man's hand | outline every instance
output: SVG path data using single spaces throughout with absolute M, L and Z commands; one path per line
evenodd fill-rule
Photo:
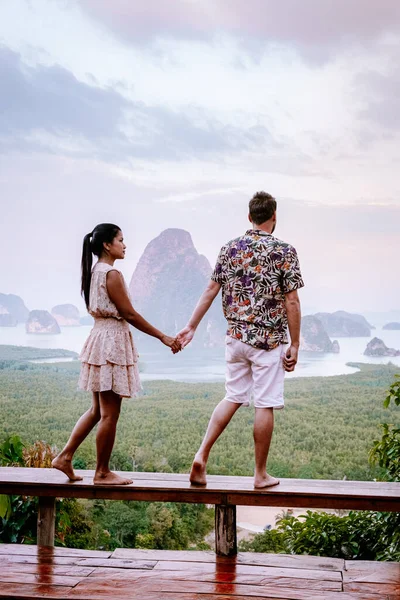
M 195 328 L 191 326 L 188 325 L 178 333 L 176 338 L 181 345 L 182 349 L 191 342 L 194 336 L 195 332 Z
M 286 353 L 283 360 L 283 364 L 285 371 L 290 372 L 294 371 L 296 365 L 298 360 L 298 348 L 297 346 L 293 346 L 291 345 L 286 352 Z
M 161 342 L 165 345 L 171 348 L 171 351 L 175 354 L 180 351 L 182 350 L 182 346 L 179 340 L 176 338 L 170 337 L 172 336 L 163 335 L 160 339 Z
M 176 339 L 180 342 L 182 349 L 192 341 L 196 329 L 213 302 L 222 285 L 212 280 L 208 283 L 207 287 L 201 296 L 189 321 L 185 328 L 180 331 L 177 336 Z

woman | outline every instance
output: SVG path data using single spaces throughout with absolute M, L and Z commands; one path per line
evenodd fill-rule
M 126 485 L 132 483 L 131 479 L 121 477 L 110 471 L 109 462 L 115 438 L 117 424 L 120 412 L 122 398 L 134 396 L 141 389 L 138 368 L 138 357 L 129 328 L 129 324 L 149 335 L 157 338 L 175 353 L 181 349 L 180 344 L 175 339 L 160 332 L 135 311 L 131 303 L 123 276 L 114 266 L 115 260 L 124 258 L 126 248 L 120 228 L 112 224 L 101 224 L 84 237 L 82 260 L 82 279 L 81 292 L 84 297 L 88 311 L 95 319 L 94 326 L 83 348 L 80 358 L 82 362 L 79 383 L 81 389 L 92 392 L 93 400 L 91 408 L 78 420 L 64 449 L 52 462 L 53 467 L 62 471 L 73 481 L 83 479 L 74 473 L 72 465 L 72 458 L 77 449 L 97 423 L 99 423 L 96 439 L 97 461 L 93 484 L 104 485 Z M 99 258 L 92 270 L 92 253 Z

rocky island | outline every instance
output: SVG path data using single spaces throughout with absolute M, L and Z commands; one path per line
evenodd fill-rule
M 365 356 L 378 357 L 382 357 L 386 356 L 391 357 L 400 356 L 400 351 L 392 348 L 388 348 L 382 340 L 376 337 L 375 337 L 368 343 L 364 353 Z
M 311 315 L 308 315 L 302 318 L 301 327 L 301 340 L 300 347 L 301 351 L 327 353 L 339 353 L 340 351 L 339 343 L 336 341 L 332 342 L 322 322 L 315 316 Z
M 73 327 L 80 326 L 80 316 L 78 308 L 72 304 L 61 304 L 63 305 L 58 305 L 52 308 L 51 314 L 55 318 L 57 322 L 60 327 Z
M 372 327 L 362 315 L 350 313 L 343 311 L 337 311 L 333 313 L 327 313 L 323 312 L 313 315 L 320 320 L 324 326 L 329 336 L 334 337 L 370 337 Z
M 383 330 L 400 330 L 400 322 L 392 322 L 388 323 L 383 326 Z
M 0 293 L 0 327 L 11 327 L 15 326 L 19 323 L 24 323 L 28 317 L 29 311 L 20 297 L 13 294 L 4 294 Z
M 29 313 L 27 322 L 26 323 L 26 332 L 32 334 L 60 334 L 60 327 L 55 319 L 48 311 L 44 310 L 34 310 Z
M 130 292 L 136 309 L 161 330 L 173 335 L 186 325 L 201 294 L 204 290 L 211 276 L 212 268 L 206 257 L 198 253 L 188 232 L 181 229 L 167 229 L 149 243 L 140 259 L 130 282 Z M 226 329 L 226 322 L 223 316 L 220 302 L 215 301 L 200 325 L 193 342 L 195 346 L 209 347 L 223 345 Z M 146 344 L 152 343 L 149 338 L 136 333 Z

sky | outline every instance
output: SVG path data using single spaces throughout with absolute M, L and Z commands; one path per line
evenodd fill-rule
M 1 0 L 0 5 L 0 199 L 1 203 L 0 292 L 19 294 L 31 310 L 71 302 L 84 309 L 79 292 L 80 260 L 82 237 L 101 222 L 114 222 L 122 228 L 127 246 L 127 258 L 120 266 L 128 282 L 146 245 L 164 229 L 177 226 L 190 232 L 197 250 L 214 263 L 220 246 L 247 230 L 248 201 L 257 190 L 266 190 L 278 199 L 276 236 L 296 246 L 306 285 L 301 292 L 302 305 L 309 311 L 342 309 L 357 312 L 400 309 L 400 150 L 400 61 L 400 3 L 396 0 L 151 0 Z

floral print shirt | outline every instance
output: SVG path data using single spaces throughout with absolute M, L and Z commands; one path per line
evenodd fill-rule
M 260 349 L 270 350 L 288 342 L 287 329 L 287 317 L 284 299 L 286 293 L 304 286 L 296 250 L 290 245 L 261 230 L 251 229 L 242 236 L 231 241 L 222 247 L 211 279 L 222 285 L 222 300 L 224 314 L 228 322 L 227 335 Z

